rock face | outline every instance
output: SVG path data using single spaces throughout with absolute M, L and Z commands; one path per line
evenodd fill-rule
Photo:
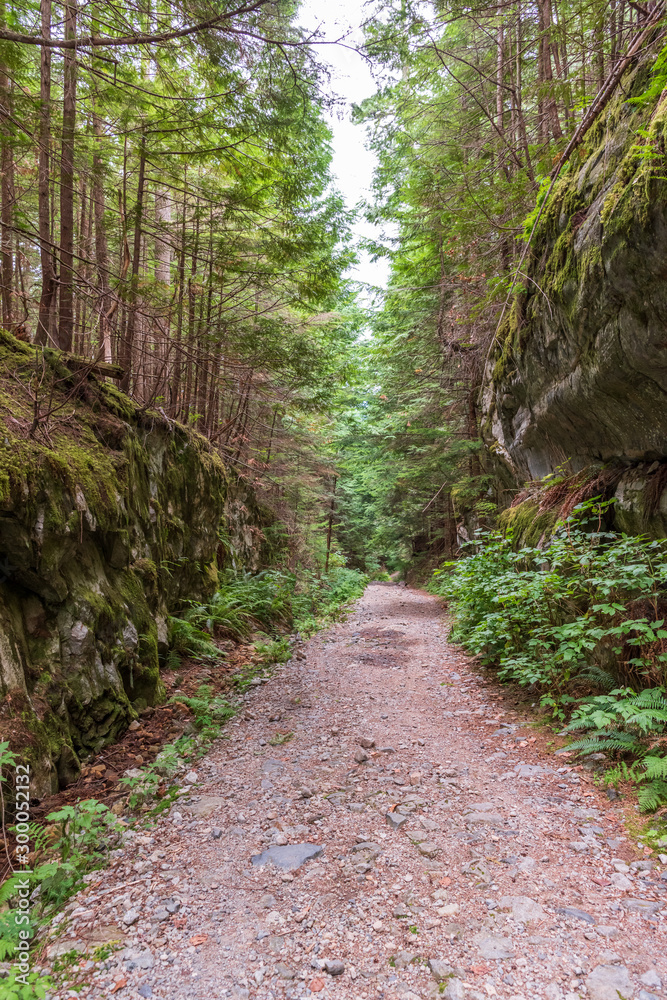
M 617 489 L 625 531 L 642 518 L 648 489 L 655 534 L 664 534 L 667 521 L 667 401 L 667 289 L 665 263 L 667 256 L 667 190 L 661 178 L 667 120 L 667 100 L 658 96 L 635 103 L 627 100 L 645 94 L 650 83 L 651 57 L 623 78 L 623 89 L 585 139 L 585 160 L 575 154 L 559 177 L 538 224 L 523 268 L 530 278 L 506 312 L 486 365 L 483 403 L 485 440 L 514 485 L 541 478 L 561 467 L 573 472 L 604 463 L 615 463 L 625 473 Z
M 159 655 L 167 649 L 167 616 L 179 608 L 181 600 L 209 596 L 215 588 L 220 559 L 233 554 L 237 565 L 251 566 L 261 558 L 258 507 L 202 436 L 150 410 L 140 410 L 111 385 L 66 367 L 57 353 L 46 351 L 42 411 L 57 405 L 57 412 L 31 430 L 35 407 L 16 380 L 27 386 L 34 375 L 36 351 L 3 333 L 0 337 L 0 402 L 6 417 L 0 440 L 0 694 L 8 696 L 0 707 L 0 728 L 32 763 L 34 795 L 46 794 L 72 779 L 79 770 L 79 755 L 96 751 L 119 734 L 143 707 L 161 697 Z

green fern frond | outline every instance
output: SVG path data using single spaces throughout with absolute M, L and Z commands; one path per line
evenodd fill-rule
M 667 803 L 667 781 L 659 780 L 654 780 L 640 788 L 638 795 L 638 801 L 640 808 L 643 812 L 653 812 L 662 805 Z
M 589 664 L 576 676 L 581 679 L 590 681 L 600 689 L 608 693 L 616 686 L 616 680 L 611 673 L 594 664 Z
M 653 688 L 641 691 L 635 698 L 631 699 L 631 702 L 635 707 L 660 710 L 667 713 L 667 699 L 663 688 Z
M 642 751 L 642 745 L 633 734 L 618 731 L 611 733 L 583 738 L 568 745 L 568 750 L 577 750 L 579 756 L 598 751 L 618 750 L 637 753 Z
M 644 761 L 646 769 L 646 779 L 667 779 L 667 756 L 663 757 L 659 757 L 651 755 L 647 755 Z

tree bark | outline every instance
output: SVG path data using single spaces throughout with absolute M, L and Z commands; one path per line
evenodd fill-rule
M 127 324 L 123 341 L 120 361 L 125 370 L 121 386 L 122 391 L 129 391 L 131 385 L 132 375 L 138 289 L 138 283 L 141 259 L 141 236 L 145 180 L 145 136 L 142 137 L 140 149 L 139 169 L 135 215 L 133 250 L 131 277 Z
M 1 105 L 0 114 L 2 118 L 0 125 L 0 267 L 2 326 L 10 332 L 13 326 L 13 311 L 12 307 L 14 267 L 13 246 L 13 164 L 12 141 L 9 123 L 11 112 L 11 85 L 4 65 L 0 65 L 0 99 Z M 4 25 L 6 21 L 4 0 L 0 6 L 0 21 Z
M 47 46 L 42 46 L 40 72 L 40 114 L 38 168 L 38 221 L 40 241 L 41 288 L 35 344 L 44 345 L 49 343 L 56 344 L 52 326 L 52 307 L 56 289 L 56 271 L 51 236 L 50 190 L 51 98 L 51 49 Z M 41 0 L 41 34 L 46 39 L 50 38 L 51 30 L 51 0 Z
M 74 165 L 77 69 L 76 49 L 65 49 L 64 64 L 63 124 L 61 155 L 60 187 L 60 296 L 58 346 L 67 352 L 72 349 L 74 317 Z M 65 38 L 74 38 L 76 34 L 77 8 L 74 3 L 65 3 Z

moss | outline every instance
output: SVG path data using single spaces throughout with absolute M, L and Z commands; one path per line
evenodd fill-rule
M 25 609 L 12 619 L 19 682 L 22 672 L 36 712 L 25 706 L 34 732 L 35 753 L 61 765 L 62 774 L 70 781 L 81 754 L 95 751 L 121 733 L 139 705 L 153 704 L 165 696 L 159 670 L 156 617 L 175 612 L 187 600 L 207 598 L 217 586 L 219 538 L 231 485 L 242 497 L 227 530 L 241 539 L 245 522 L 269 526 L 273 515 L 260 509 L 249 490 L 240 487 L 206 439 L 193 430 L 165 420 L 160 414 L 142 411 L 114 387 L 71 371 L 58 353 L 22 345 L 0 330 L 0 411 L 11 417 L 0 439 L 0 548 L 15 566 L 16 592 Z M 38 365 L 45 395 L 60 405 L 59 413 L 31 438 L 32 407 L 28 386 Z M 8 603 L 0 592 L 0 612 Z M 247 564 L 245 552 L 238 563 Z
M 558 512 L 554 510 L 540 512 L 538 500 L 528 500 L 504 511 L 500 516 L 499 521 L 502 531 L 507 535 L 511 535 L 515 547 L 537 547 L 550 538 L 558 521 Z

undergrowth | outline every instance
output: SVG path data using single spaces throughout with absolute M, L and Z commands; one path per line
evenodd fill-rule
M 580 755 L 601 751 L 614 763 L 606 775 L 609 781 L 631 780 L 639 784 L 639 806 L 649 812 L 667 803 L 667 702 L 664 691 L 667 678 L 667 548 L 663 542 L 606 531 L 604 523 L 609 504 L 591 501 L 579 505 L 567 519 L 559 524 L 544 548 L 526 547 L 515 550 L 511 533 L 481 533 L 468 548 L 468 557 L 442 567 L 435 575 L 430 590 L 453 601 L 455 618 L 450 638 L 478 656 L 483 664 L 497 668 L 499 679 L 517 682 L 538 694 L 542 707 L 562 722 L 573 710 L 570 727 L 588 732 L 571 747 Z
M 221 574 L 219 588 L 208 603 L 191 602 L 181 615 L 169 619 L 170 639 L 169 666 L 175 669 L 185 655 L 204 661 L 215 661 L 223 656 L 214 639 L 248 640 L 259 631 L 265 635 L 263 641 L 275 640 L 291 630 L 307 637 L 334 620 L 349 602 L 361 596 L 369 579 L 356 570 L 338 567 L 325 576 L 319 577 L 309 571 L 294 573 L 279 569 L 266 570 L 256 574 L 225 572 Z

